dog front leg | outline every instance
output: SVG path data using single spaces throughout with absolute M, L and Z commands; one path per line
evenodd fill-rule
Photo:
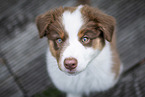
M 72 94 L 68 93 L 67 96 L 68 97 L 82 97 L 82 95 L 78 94 Z

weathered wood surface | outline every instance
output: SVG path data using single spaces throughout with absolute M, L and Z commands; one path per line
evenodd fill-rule
M 23 97 L 23 94 L 20 90 L 13 77 L 9 71 L 8 70 L 7 65 L 6 67 L 2 60 L 1 58 L 0 61 L 0 97 Z
M 74 0 L 28 0 L 13 0 L 8 2 L 5 0 L 1 0 L 0 3 L 0 58 L 4 58 L 6 61 L 6 65 L 0 62 L 0 97 L 21 97 L 25 96 L 28 97 L 47 88 L 51 83 L 47 75 L 45 59 L 45 54 L 47 47 L 47 39 L 39 39 L 38 32 L 34 22 L 36 16 L 49 10 L 61 6 L 71 6 L 75 4 Z M 121 95 L 118 97 L 144 97 L 145 93 L 143 92 L 145 87 L 144 83 L 145 83 L 144 75 L 145 65 L 139 65 L 136 69 L 136 64 L 140 61 L 145 58 L 145 0 L 108 0 L 110 1 L 102 0 L 92 0 L 92 5 L 97 6 L 102 10 L 107 13 L 115 17 L 117 21 L 117 37 L 118 50 L 120 53 L 121 58 L 124 65 L 125 75 L 116 87 L 111 91 L 111 90 L 106 94 L 116 97 L 112 95 Z M 98 95 L 103 95 L 100 97 L 105 97 L 106 92 Z M 133 88 L 134 92 L 129 90 Z M 130 96 L 124 96 L 128 94 Z M 115 92 L 113 90 L 117 91 Z

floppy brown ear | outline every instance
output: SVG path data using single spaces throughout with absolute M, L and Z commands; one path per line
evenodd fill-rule
M 112 38 L 115 28 L 116 23 L 114 18 L 111 16 L 109 16 L 105 14 L 103 15 L 102 13 L 102 15 L 99 19 L 99 23 L 98 21 L 97 25 L 100 31 L 102 31 L 105 39 L 110 42 L 111 42 Z
M 85 18 L 88 18 L 88 21 L 94 21 L 96 24 L 96 28 L 102 32 L 103 32 L 104 37 L 107 41 L 111 42 L 113 33 L 115 29 L 115 25 L 116 23 L 115 19 L 111 16 L 105 14 L 101 11 L 99 9 L 95 8 L 85 5 L 82 11 L 82 14 L 84 14 Z
M 63 10 L 63 9 L 61 6 L 60 8 L 53 10 L 51 10 L 41 15 L 36 17 L 36 24 L 39 32 L 40 38 L 41 38 L 46 35 L 48 35 L 46 34 L 50 32 L 48 32 L 49 28 L 49 27 L 51 24 L 52 23 L 57 20 L 60 15 L 62 14 Z
M 46 13 L 36 17 L 36 23 L 39 33 L 40 38 L 41 38 L 46 35 L 46 31 L 48 26 L 50 25 L 51 21 L 51 17 L 49 12 Z

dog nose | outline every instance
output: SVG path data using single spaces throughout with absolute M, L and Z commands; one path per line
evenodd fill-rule
M 64 64 L 65 68 L 70 70 L 70 71 L 76 68 L 77 66 L 77 60 L 74 58 L 67 58 L 64 60 Z

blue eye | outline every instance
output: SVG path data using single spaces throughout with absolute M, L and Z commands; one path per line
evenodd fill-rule
M 86 44 L 90 42 L 90 39 L 86 37 L 85 37 L 83 38 L 82 39 L 82 43 Z
M 83 38 L 83 42 L 85 42 L 89 40 L 87 38 Z
M 60 44 L 61 42 L 62 44 L 62 39 L 57 39 L 56 42 Z

